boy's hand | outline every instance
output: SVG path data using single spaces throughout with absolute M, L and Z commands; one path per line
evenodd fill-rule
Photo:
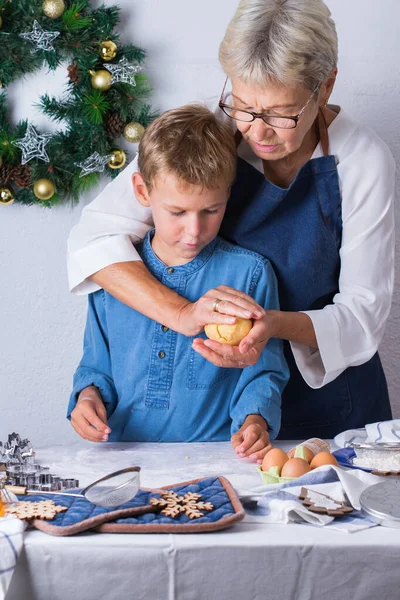
M 266 453 L 273 447 L 270 441 L 269 434 L 267 430 L 268 425 L 264 418 L 260 415 L 248 415 L 243 425 L 231 438 L 231 442 L 235 452 L 242 458 L 246 457 L 256 461 L 260 464 Z
M 180 309 L 179 318 L 179 326 L 176 330 L 185 335 L 190 336 L 196 335 L 202 331 L 205 325 L 210 323 L 225 324 L 234 324 L 237 317 L 248 319 L 260 319 L 264 316 L 265 312 L 263 308 L 257 304 L 255 300 L 243 292 L 223 285 L 208 291 L 198 301 L 193 303 L 189 302 Z M 214 310 L 215 300 L 220 300 L 218 307 L 218 312 Z
M 95 442 L 107 441 L 109 432 L 110 434 L 112 430 L 108 427 L 107 420 L 106 410 L 100 394 L 97 388 L 93 386 L 89 386 L 81 391 L 78 398 L 77 404 L 71 415 L 71 423 L 76 432 L 84 439 Z

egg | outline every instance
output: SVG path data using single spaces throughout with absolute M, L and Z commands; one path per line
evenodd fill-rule
M 284 451 L 279 448 L 273 448 L 266 454 L 263 460 L 261 470 L 268 471 L 272 467 L 279 467 L 279 470 L 281 470 L 284 464 L 289 460 L 288 455 Z
M 317 468 L 324 465 L 333 465 L 338 466 L 338 463 L 336 459 L 331 453 L 327 452 L 319 452 L 319 453 L 315 455 L 310 464 L 310 468 L 313 469 Z
M 310 466 L 306 460 L 301 458 L 292 458 L 287 461 L 284 465 L 281 472 L 281 477 L 286 477 L 295 478 L 300 476 L 310 471 Z
M 311 462 L 315 455 L 310 449 L 305 446 L 301 446 L 304 448 L 305 454 L 305 461 L 306 459 L 309 464 Z M 294 447 L 296 448 L 292 448 L 288 453 L 288 457 L 290 458 L 292 458 L 296 455 L 295 454 L 297 447 Z

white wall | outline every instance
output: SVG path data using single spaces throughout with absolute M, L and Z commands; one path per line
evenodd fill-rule
M 1 284 L 0 335 L 0 441 L 15 430 L 35 444 L 75 441 L 75 435 L 65 417 L 72 375 L 80 356 L 86 300 L 68 295 L 65 262 L 65 245 L 70 228 L 78 219 L 82 208 L 100 189 L 74 207 L 64 206 L 52 210 L 14 205 L 0 208 L 0 280 Z M 237 0 L 204 0 L 197 2 L 182 0 L 119 0 L 124 15 L 122 37 L 148 50 L 147 70 L 155 87 L 153 106 L 162 110 L 193 100 L 219 94 L 224 78 L 217 61 L 218 46 L 230 16 L 234 11 Z M 400 165 L 400 62 L 400 37 L 398 31 L 400 4 L 397 0 L 351 0 L 327 0 L 337 24 L 340 43 L 339 79 L 332 100 L 374 130 L 387 142 Z M 41 91 L 61 95 L 66 69 L 60 69 L 55 75 L 41 74 L 14 85 L 10 93 L 13 118 L 31 117 L 41 127 L 51 127 L 32 107 Z M 400 315 L 399 285 L 398 281 L 392 311 L 381 351 L 390 387 L 392 404 L 400 417 Z

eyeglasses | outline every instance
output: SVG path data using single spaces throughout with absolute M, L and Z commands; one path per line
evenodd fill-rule
M 250 123 L 259 118 L 263 120 L 267 124 L 275 128 L 288 129 L 292 129 L 296 127 L 300 118 L 315 95 L 318 89 L 318 87 L 313 91 L 306 103 L 297 115 L 293 116 L 279 116 L 281 115 L 274 116 L 263 113 L 256 113 L 249 111 L 240 109 L 226 104 L 222 101 L 227 83 L 228 79 L 227 78 L 224 85 L 219 102 L 219 106 L 227 116 L 237 121 Z

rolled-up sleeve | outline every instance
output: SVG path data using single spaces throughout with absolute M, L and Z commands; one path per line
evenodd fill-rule
M 341 186 L 343 230 L 340 260 L 339 292 L 333 297 L 333 303 L 321 310 L 305 311 L 312 320 L 318 344 L 317 351 L 302 345 L 291 343 L 297 366 L 308 385 L 313 388 L 320 388 L 333 380 L 347 368 L 365 363 L 375 354 L 382 339 L 391 305 L 394 280 L 394 201 L 395 165 L 392 155 L 383 142 L 371 133 L 337 166 Z
M 101 269 L 115 263 L 141 260 L 133 245 L 144 238 L 146 234 L 153 226 L 153 222 L 151 209 L 144 207 L 136 200 L 131 179 L 134 172 L 139 171 L 136 157 L 116 179 L 109 183 L 95 199 L 83 209 L 79 223 L 72 228 L 68 241 L 68 253 L 67 260 L 69 284 L 70 291 L 76 294 L 88 294 L 100 288 L 88 278 Z

